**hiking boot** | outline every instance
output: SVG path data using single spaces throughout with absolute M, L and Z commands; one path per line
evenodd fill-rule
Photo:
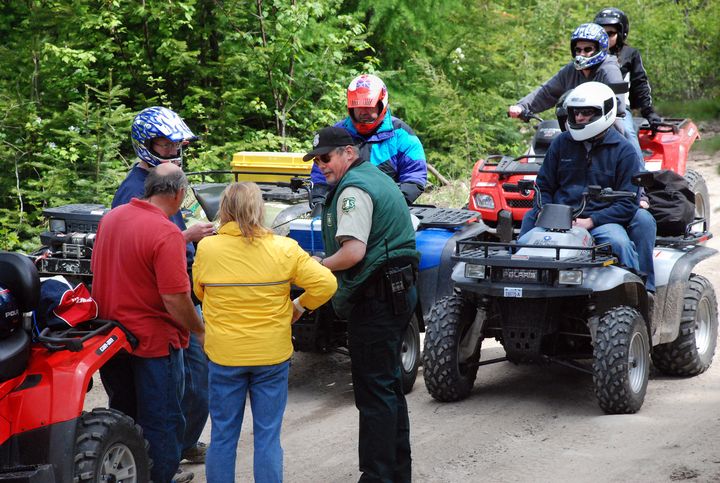
M 182 452 L 182 459 L 192 464 L 201 464 L 205 463 L 205 459 L 207 450 L 207 445 L 199 441 L 195 446 L 186 450 Z
M 186 483 L 191 481 L 194 477 L 194 473 L 189 471 L 184 470 L 179 468 L 176 473 L 172 483 Z

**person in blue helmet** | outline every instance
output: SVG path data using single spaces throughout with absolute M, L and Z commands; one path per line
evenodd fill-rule
M 616 8 L 605 8 L 595 16 L 594 23 L 601 25 L 605 30 L 609 38 L 609 52 L 617 57 L 619 65 L 625 81 L 629 83 L 629 103 L 626 107 L 626 114 L 624 120 L 624 125 L 627 137 L 642 159 L 642 153 L 637 136 L 637 129 L 633 121 L 631 108 L 637 108 L 650 124 L 656 124 L 662 122 L 662 118 L 654 111 L 650 84 L 639 51 L 626 43 L 630 27 L 628 18 L 624 12 Z
M 152 169 L 164 163 L 172 163 L 182 167 L 183 147 L 197 138 L 179 115 L 166 107 L 154 106 L 144 109 L 135 116 L 131 129 L 131 138 L 133 147 L 138 159 L 115 193 L 112 203 L 112 208 L 129 203 L 132 198 L 142 198 L 145 180 Z M 188 348 L 183 350 L 183 360 L 185 368 L 185 390 L 182 403 L 183 413 L 186 421 L 185 432 L 182 441 L 182 458 L 191 463 L 204 463 L 206 447 L 199 439 L 208 418 L 208 360 L 196 336 L 192 333 Z M 214 233 L 214 224 L 198 222 L 187 227 L 179 210 L 170 219 L 181 230 L 186 242 L 187 272 L 192 283 L 191 269 L 195 252 L 194 244 L 203 238 Z M 110 406 L 133 416 L 135 395 L 122 392 L 109 394 Z M 104 381 L 109 378 L 128 378 L 128 372 L 120 361 L 103 368 L 101 375 Z M 193 473 L 186 472 L 177 476 L 176 481 L 181 482 Z M 193 300 L 199 312 L 199 301 Z
M 403 194 L 407 204 L 412 204 L 423 192 L 427 182 L 427 164 L 422 144 L 412 129 L 400 119 L 392 116 L 388 104 L 388 91 L 383 81 L 377 76 L 370 74 L 364 74 L 352 79 L 347 90 L 347 100 L 348 116 L 334 125 L 348 131 L 360 151 L 360 158 L 373 164 L 395 181 Z M 312 197 L 313 203 L 323 203 L 330 186 L 322 173 L 315 164 L 311 171 L 311 179 L 313 183 Z
M 535 113 L 542 112 L 556 105 L 562 95 L 583 83 L 591 81 L 601 82 L 613 88 L 623 86 L 624 82 L 617 59 L 608 52 L 609 40 L 605 30 L 599 25 L 592 23 L 585 23 L 576 28 L 571 35 L 570 48 L 573 59 L 563 67 L 551 78 L 539 87 L 508 108 L 508 116 L 517 118 L 527 111 Z M 625 107 L 624 96 L 618 96 L 619 116 L 625 114 Z M 615 126 L 624 135 L 623 121 L 617 118 Z

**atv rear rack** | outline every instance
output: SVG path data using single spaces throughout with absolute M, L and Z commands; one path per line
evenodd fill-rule
M 515 158 L 503 155 L 490 155 L 479 169 L 478 167 L 478 172 L 485 173 L 492 173 L 506 176 L 523 174 L 532 175 L 536 175 L 538 172 L 542 163 L 534 162 L 522 162 L 521 159 L 528 159 L 532 158 L 543 159 L 545 155 L 525 155 Z M 499 159 L 499 161 L 494 161 Z
M 559 245 L 537 246 L 539 245 L 476 241 L 466 240 L 457 242 L 455 253 L 452 257 L 454 261 L 471 263 L 489 266 L 551 268 L 559 269 L 606 266 L 619 263 L 617 258 L 612 255 L 611 247 L 609 243 L 586 247 Z M 521 248 L 535 248 L 550 249 L 555 251 L 555 257 L 519 255 L 515 252 Z M 560 259 L 561 250 L 581 251 L 581 255 Z

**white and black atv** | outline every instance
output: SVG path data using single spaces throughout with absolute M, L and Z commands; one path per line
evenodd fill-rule
M 549 231 L 539 233 L 526 244 L 458 241 L 454 257 L 457 262 L 452 275 L 456 293 L 436 302 L 427 320 L 423 357 L 425 384 L 432 397 L 440 401 L 457 401 L 470 395 L 480 365 L 507 360 L 516 363 L 558 362 L 591 373 L 600 407 L 608 414 L 633 413 L 641 409 L 647 389 L 651 360 L 662 373 L 674 376 L 693 376 L 704 372 L 712 363 L 718 332 L 717 302 L 713 286 L 707 279 L 691 272 L 697 263 L 715 254 L 715 250 L 702 245 L 709 237 L 704 219 L 695 220 L 703 229 L 688 227 L 684 236 L 657 238 L 654 257 L 657 292 L 654 299 L 647 293 L 642 277 L 619 264 L 608 244 L 595 245 L 588 231 L 571 225 L 584 208 L 584 204 L 575 210 L 562 205 L 545 205 L 536 223 Z M 507 357 L 481 362 L 482 341 L 493 337 L 502 344 Z M 584 199 L 610 200 L 635 194 L 591 187 Z M 533 181 L 524 179 L 514 188 L 527 192 L 536 189 L 536 199 L 540 199 Z

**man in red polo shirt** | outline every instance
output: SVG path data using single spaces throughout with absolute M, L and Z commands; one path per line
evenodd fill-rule
M 181 439 L 185 423 L 181 408 L 184 379 L 182 349 L 188 346 L 189 330 L 203 337 L 204 326 L 192 303 L 186 268 L 185 241 L 180 229 L 168 218 L 179 210 L 187 188 L 187 180 L 180 167 L 166 162 L 150 171 L 145 182 L 145 197 L 113 209 L 102 219 L 98 229 L 92 260 L 93 281 L 92 294 L 97 301 L 101 318 L 118 320 L 137 337 L 139 344 L 129 359 L 135 386 L 137 410 L 136 419 L 150 445 L 150 455 L 154 463 L 151 474 L 154 482 L 171 482 L 179 465 L 181 454 Z M 116 387 L 106 391 L 122 391 L 128 388 Z

